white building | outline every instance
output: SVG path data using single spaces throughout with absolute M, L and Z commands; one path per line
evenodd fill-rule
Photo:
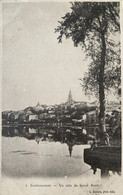
M 30 115 L 29 116 L 29 121 L 34 120 L 38 120 L 38 115 L 34 114 Z

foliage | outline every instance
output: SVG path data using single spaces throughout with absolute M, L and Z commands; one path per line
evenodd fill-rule
M 106 45 L 105 66 L 104 75 L 104 87 L 108 90 L 113 87 L 117 90 L 120 85 L 121 81 L 120 54 L 120 47 L 119 40 L 116 40 L 115 34 L 117 36 L 120 30 L 119 17 L 119 2 L 83 2 L 85 3 L 80 2 L 71 3 L 71 13 L 67 13 L 63 18 L 62 16 L 62 21 L 58 22 L 61 24 L 54 30 L 60 34 L 57 41 L 62 42 L 63 34 L 67 39 L 71 37 L 74 43 L 74 47 L 80 45 L 85 52 L 86 56 L 86 59 L 90 58 L 91 62 L 88 68 L 88 72 L 85 73 L 85 77 L 82 79 L 82 86 L 85 90 L 86 93 L 90 91 L 97 96 L 99 92 L 99 83 L 101 60 L 101 54 L 102 50 L 101 43 L 102 34 L 104 34 L 105 41 Z
M 85 76 L 83 80 L 83 86 L 86 92 L 89 90 L 96 95 L 98 95 L 100 105 L 99 122 L 100 130 L 102 133 L 106 131 L 105 128 L 105 90 L 111 87 L 117 88 L 120 84 L 120 49 L 119 44 L 116 44 L 116 40 L 115 35 L 120 32 L 119 14 L 120 10 L 119 6 L 119 2 L 75 2 L 71 4 L 71 12 L 66 14 L 62 19 L 59 26 L 55 29 L 55 32 L 59 32 L 59 36 L 58 39 L 59 43 L 61 42 L 64 34 L 67 39 L 71 38 L 74 43 L 74 47 L 80 45 L 86 54 L 86 58 L 90 58 L 91 62 L 89 65 L 89 69 Z
M 105 89 L 107 92 L 111 89 L 113 88 L 118 95 L 120 95 L 121 79 L 121 68 L 120 49 L 120 45 L 118 42 L 117 46 L 115 43 L 113 43 L 114 48 L 112 48 L 107 43 L 106 56 L 105 72 L 104 77 L 104 85 Z M 84 77 L 85 78 L 80 79 L 81 81 L 81 85 L 84 89 L 85 90 L 85 94 L 93 94 L 97 97 L 98 97 L 99 91 L 99 67 L 101 62 L 100 61 L 100 53 L 99 51 L 96 57 L 95 51 L 91 50 L 92 55 L 95 54 L 95 55 L 88 67 L 88 72 L 85 72 Z M 116 51 L 114 51 L 114 49 L 115 48 Z

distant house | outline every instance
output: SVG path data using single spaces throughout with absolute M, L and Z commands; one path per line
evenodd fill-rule
M 55 114 L 51 114 L 50 113 L 49 118 L 55 118 L 57 116 Z
M 20 113 L 14 113 L 14 120 L 18 120 L 19 114 Z
M 19 114 L 18 119 L 19 123 L 27 122 L 28 120 L 27 119 L 27 115 L 23 113 L 24 114 Z
M 34 120 L 38 120 L 38 115 L 34 114 L 30 114 L 32 115 L 29 115 L 29 121 Z
M 13 124 L 14 120 L 14 112 L 12 112 L 8 114 L 8 118 L 9 122 L 12 122 Z
M 82 117 L 83 120 L 85 121 L 87 117 L 87 115 L 85 114 L 83 114 Z
M 48 113 L 50 114 L 54 114 L 56 112 L 53 110 L 49 110 Z
M 13 111 L 9 112 L 7 116 L 8 116 L 8 119 L 10 117 L 13 112 L 11 112 Z
M 82 128 L 82 133 L 86 135 L 87 134 L 87 130 L 83 129 Z
M 9 124 L 9 119 L 12 112 L 13 111 L 3 111 L 2 114 L 2 123 L 7 123 L 8 122 Z

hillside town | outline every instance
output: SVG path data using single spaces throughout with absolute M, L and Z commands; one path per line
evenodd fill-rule
M 75 129 L 83 129 L 83 131 L 85 131 L 89 134 L 94 135 L 94 129 L 99 127 L 98 126 L 98 113 L 99 115 L 98 102 L 96 101 L 91 103 L 85 102 L 80 101 L 78 102 L 73 99 L 71 90 L 70 89 L 68 96 L 68 98 L 66 102 L 58 105 L 42 105 L 38 102 L 37 106 L 32 107 L 28 107 L 23 110 L 15 111 L 6 111 L 2 112 L 2 124 L 5 125 L 34 125 L 39 125 L 39 124 L 46 127 L 71 127 Z M 119 139 L 121 135 L 121 115 L 120 104 L 119 102 L 109 101 L 111 102 L 107 102 L 106 111 L 106 124 L 107 132 L 111 135 L 116 135 Z

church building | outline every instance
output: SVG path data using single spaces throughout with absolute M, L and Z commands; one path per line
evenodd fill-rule
M 70 89 L 68 97 L 67 104 L 71 105 L 72 104 L 75 102 L 72 97 L 72 93 Z

